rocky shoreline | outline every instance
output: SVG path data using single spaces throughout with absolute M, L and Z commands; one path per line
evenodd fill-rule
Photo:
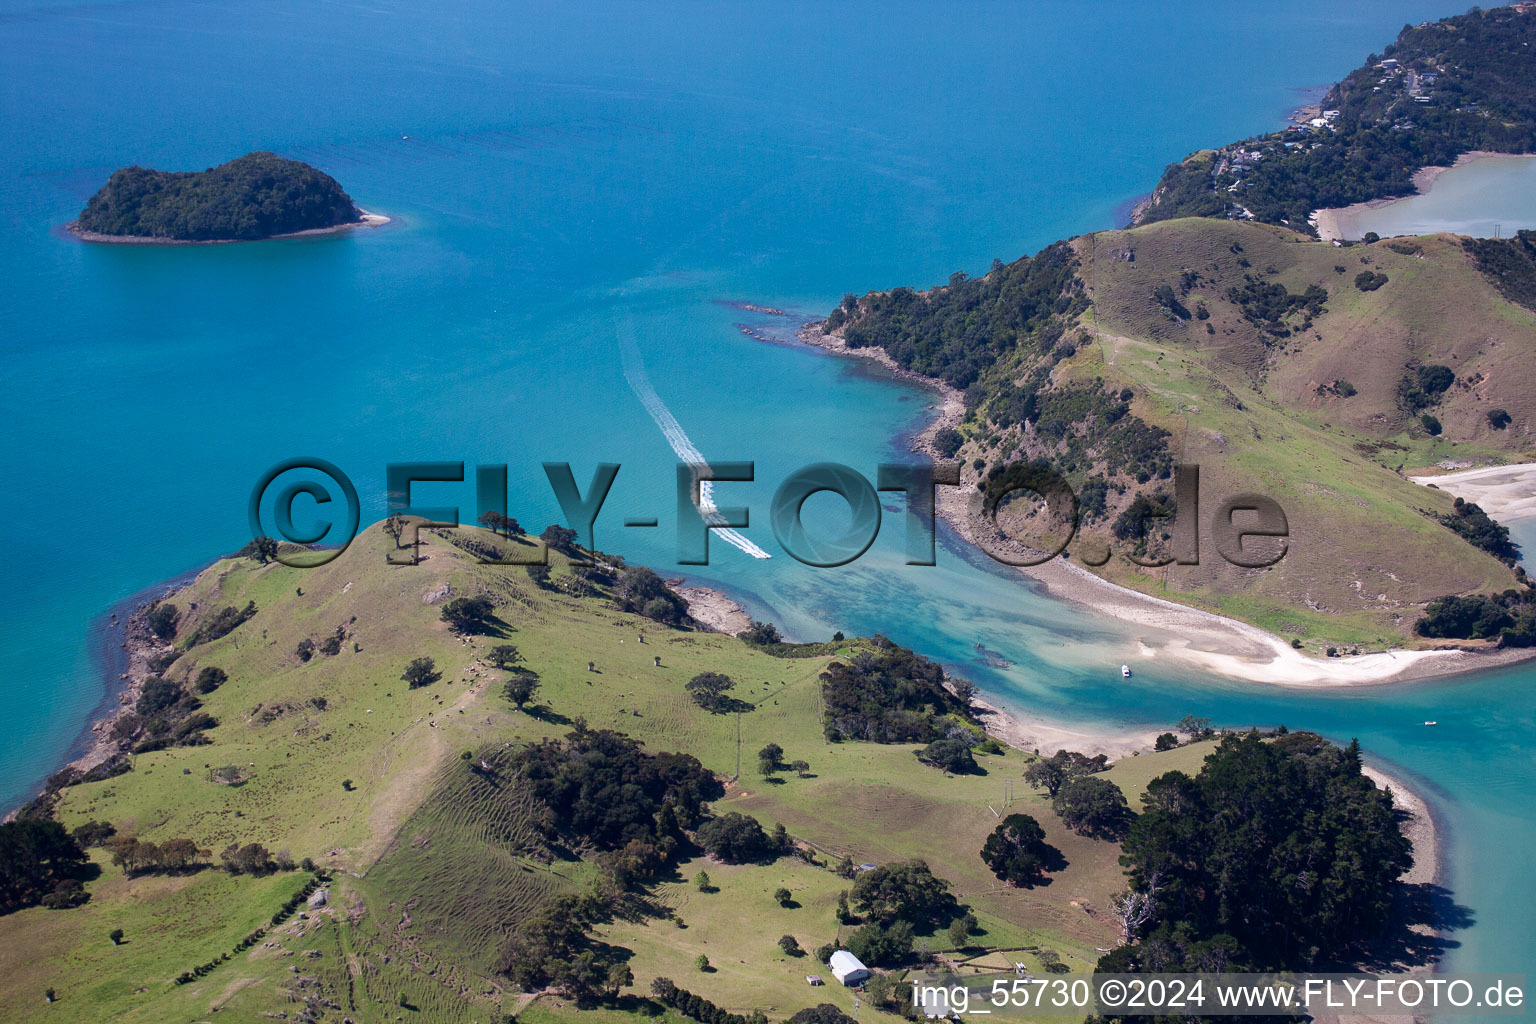
M 688 606 L 688 613 L 697 623 L 709 631 L 735 636 L 750 627 L 752 620 L 744 607 L 740 603 L 720 592 L 707 587 L 687 586 L 682 579 L 670 579 L 666 581 L 668 588 L 684 600 Z

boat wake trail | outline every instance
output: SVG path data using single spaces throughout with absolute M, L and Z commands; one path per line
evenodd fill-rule
M 652 386 L 639 349 L 635 342 L 631 325 L 624 324 L 619 327 L 618 336 L 622 366 L 626 381 L 661 431 L 680 460 L 696 466 L 705 464 L 706 460 Z M 772 556 L 734 529 L 723 527 L 724 519 L 713 500 L 713 481 L 699 480 L 695 471 L 699 510 L 706 522 L 716 526 L 715 536 L 754 558 L 767 559 Z

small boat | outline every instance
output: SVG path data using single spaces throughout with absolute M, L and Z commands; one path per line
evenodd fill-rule
M 1121 669 L 1122 676 L 1127 678 L 1131 676 L 1132 672 L 1129 666 L 1125 664 L 1122 664 Z
M 1422 723 L 1426 726 L 1435 726 L 1439 723 L 1435 720 L 1427 720 Z

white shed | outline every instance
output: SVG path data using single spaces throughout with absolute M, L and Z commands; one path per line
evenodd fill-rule
M 845 986 L 855 986 L 867 980 L 872 974 L 855 955 L 846 950 L 837 950 L 831 955 L 829 963 L 833 976 Z

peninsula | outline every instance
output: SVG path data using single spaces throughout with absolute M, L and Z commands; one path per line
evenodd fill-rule
M 360 211 L 335 179 L 303 162 L 282 158 L 268 152 L 254 152 L 201 172 L 166 172 L 134 166 L 117 170 L 91 199 L 69 230 L 86 241 L 150 244 L 249 241 L 383 223 L 387 218 Z
M 1197 155 L 1169 168 L 1133 227 L 1066 239 L 974 278 L 960 271 L 929 290 L 900 287 L 848 296 L 823 320 L 805 326 L 802 339 L 841 354 L 870 356 L 940 392 L 939 413 L 912 446 L 934 458 L 961 463 L 961 488 L 940 491 L 940 510 L 966 540 L 1015 565 L 1059 549 L 1062 554 L 1029 571 L 1057 593 L 1129 619 L 1168 626 L 1189 636 L 1185 659 L 1242 678 L 1294 684 L 1352 684 L 1462 671 L 1527 656 L 1536 642 L 1536 598 L 1507 529 L 1474 501 L 1425 484 L 1440 469 L 1531 462 L 1536 440 L 1530 397 L 1536 390 L 1536 236 L 1478 240 L 1445 235 L 1332 244 L 1316 240 L 1306 214 L 1324 203 L 1388 195 L 1426 160 L 1449 164 L 1462 147 L 1525 152 L 1533 143 L 1536 15 L 1524 6 L 1477 12 L 1414 28 L 1334 89 L 1317 123 Z M 1250 566 L 1217 555 L 1207 499 L 1196 550 L 1174 551 L 1176 466 L 1198 466 L 1201 494 L 1265 496 L 1285 513 L 1285 540 L 1251 537 L 1257 556 Z M 1076 497 L 1042 502 L 1033 487 L 1060 474 Z M 1231 628 L 1168 603 L 1225 617 Z
M 1074 972 L 1152 969 L 1154 949 L 1193 965 L 1210 944 L 1244 967 L 1357 961 L 1360 941 L 1382 940 L 1395 961 L 1435 860 L 1431 822 L 1399 786 L 1364 774 L 1358 748 L 1283 729 L 1224 733 L 1193 714 L 1115 762 L 1077 747 L 1039 752 L 1010 745 L 1008 724 L 932 660 L 879 636 L 790 644 L 760 621 L 738 638 L 698 628 L 654 571 L 567 545 L 526 570 L 483 562 L 529 551 L 535 539 L 472 528 L 422 532 L 417 565 L 404 564 L 395 533 L 371 527 L 330 563 L 307 571 L 274 563 L 260 545 L 226 558 L 132 614 L 121 636 L 131 655 L 119 712 L 100 725 L 93 754 L 61 772 L 0 833 L 0 999 L 57 1021 L 279 1018 L 381 1024 L 399 1017 L 456 1024 L 508 1019 L 555 1024 L 601 1009 L 616 1024 L 661 1019 L 709 1024 L 846 1024 L 851 1018 L 901 1021 L 907 970 Z M 838 983 L 840 949 L 872 971 L 860 992 Z M 1245 831 L 1220 818 L 1239 796 L 1262 805 Z M 1255 906 L 1250 927 L 1208 913 L 1225 900 Z M 1280 881 L 1303 869 L 1318 875 L 1328 900 Z M 1160 870 L 1181 844 L 1177 878 Z M 1220 894 L 1192 907 L 1188 888 Z

